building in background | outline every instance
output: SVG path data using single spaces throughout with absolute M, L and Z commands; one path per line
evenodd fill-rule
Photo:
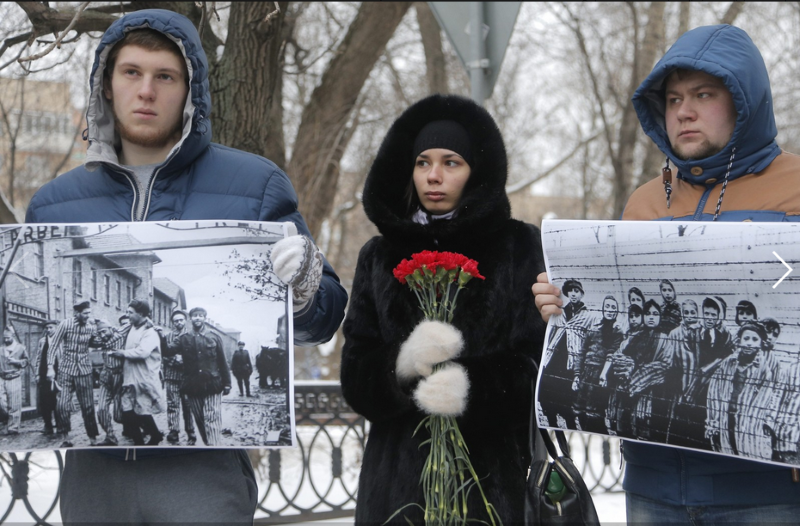
M 85 157 L 85 143 L 81 139 L 81 131 L 86 127 L 83 111 L 74 107 L 71 100 L 69 83 L 63 82 L 32 80 L 22 77 L 18 79 L 0 78 L 0 188 L 6 197 L 7 205 L 12 205 L 18 212 L 18 222 L 22 222 L 21 215 L 36 190 L 57 175 L 80 165 Z
M 153 268 L 162 260 L 151 250 L 113 254 L 114 247 L 130 247 L 141 243 L 129 234 L 86 236 L 86 227 L 74 226 L 49 226 L 45 241 L 32 240 L 21 245 L 9 265 L 12 241 L 8 232 L 0 236 L 0 272 L 8 268 L 5 279 L 0 287 L 0 321 L 13 327 L 32 360 L 36 355 L 38 341 L 44 333 L 44 324 L 47 319 L 61 320 L 73 316 L 72 305 L 89 300 L 93 318 L 104 318 L 114 326 L 133 298 L 144 299 L 161 311 L 162 318 L 175 308 L 186 308 L 185 294 L 182 288 L 170 280 L 153 278 Z M 35 389 L 32 363 L 23 376 L 23 408 L 35 405 Z M 232 349 L 238 337 L 238 333 L 226 339 L 233 340 Z M 169 327 L 168 318 L 165 323 L 155 323 Z

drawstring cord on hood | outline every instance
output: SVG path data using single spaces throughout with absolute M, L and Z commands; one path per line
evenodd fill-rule
M 667 156 L 665 166 L 662 170 L 662 180 L 665 188 L 667 207 L 669 210 L 671 202 L 670 201 L 672 190 L 671 184 L 672 180 L 672 172 L 670 166 L 670 161 Z
M 719 215 L 721 206 L 726 189 L 728 183 L 733 161 L 734 161 L 736 148 L 734 147 L 731 154 L 728 165 L 723 184 L 718 200 L 714 216 L 712 221 L 716 221 Z

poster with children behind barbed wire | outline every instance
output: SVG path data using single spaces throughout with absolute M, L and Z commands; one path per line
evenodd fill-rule
M 292 308 L 287 286 L 273 273 L 268 254 L 274 244 L 297 231 L 292 223 L 221 221 L 176 221 L 166 222 L 0 225 L 0 316 L 3 341 L 0 350 L 0 452 L 60 448 L 122 448 L 148 446 L 185 448 L 294 447 Z
M 549 320 L 535 403 L 540 427 L 567 429 L 800 467 L 800 268 L 800 223 L 722 223 L 544 220 L 542 238 L 549 281 L 561 289 L 564 313 Z

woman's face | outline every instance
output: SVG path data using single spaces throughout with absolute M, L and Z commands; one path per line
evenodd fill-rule
M 432 215 L 440 215 L 448 213 L 456 209 L 460 201 L 464 187 L 468 180 L 471 172 L 469 164 L 457 153 L 447 149 L 436 148 L 423 151 L 416 157 L 413 174 L 413 182 L 420 202 L 423 208 Z
M 644 316 L 644 320 L 645 324 L 648 328 L 654 328 L 658 326 L 660 322 L 660 312 L 654 307 L 650 307 L 647 311 Z

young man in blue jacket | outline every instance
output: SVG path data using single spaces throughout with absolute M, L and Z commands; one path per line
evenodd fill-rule
M 25 222 L 35 223 L 194 220 L 292 221 L 300 234 L 277 242 L 270 255 L 276 275 L 292 285 L 294 313 L 294 344 L 313 345 L 330 340 L 342 320 L 347 297 L 335 273 L 316 248 L 297 206 L 297 197 L 286 174 L 266 158 L 211 143 L 210 100 L 207 60 L 197 31 L 188 19 L 174 12 L 153 9 L 134 12 L 114 21 L 98 44 L 90 79 L 91 94 L 87 112 L 88 146 L 85 165 L 62 175 L 40 189 L 30 202 Z M 61 507 L 64 524 L 123 523 L 128 524 L 177 523 L 188 524 L 215 523 L 251 525 L 257 502 L 257 483 L 244 450 L 200 450 L 145 448 L 132 451 L 69 451 L 61 484 Z
M 683 34 L 657 64 L 632 97 L 642 128 L 677 169 L 677 177 L 667 186 L 660 176 L 634 191 L 623 212 L 623 220 L 740 221 L 800 221 L 800 157 L 782 151 L 774 140 L 777 134 L 769 78 L 761 54 L 744 30 L 728 25 L 700 27 Z M 630 523 L 654 524 L 795 523 L 800 515 L 800 477 L 797 470 L 746 460 L 625 440 L 623 447 L 626 468 L 623 486 L 627 493 L 627 518 Z M 560 290 L 547 283 L 546 274 L 540 275 L 532 290 L 544 319 L 561 312 Z

